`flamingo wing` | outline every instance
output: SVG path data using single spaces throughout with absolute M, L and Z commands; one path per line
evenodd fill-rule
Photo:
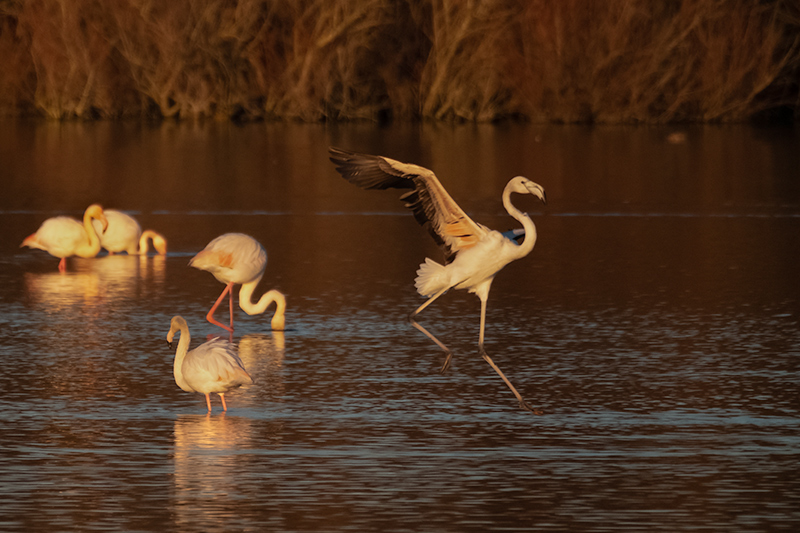
M 212 339 L 188 353 L 183 362 L 182 367 L 182 374 L 187 383 L 196 391 L 205 393 L 212 392 L 223 392 L 242 385 L 252 383 L 252 379 L 245 369 L 241 360 L 235 351 L 234 345 L 222 339 Z
M 67 257 L 73 255 L 78 247 L 88 242 L 87 236 L 83 227 L 77 220 L 64 216 L 60 216 L 45 220 L 35 234 L 25 239 L 22 245 L 44 250 L 56 257 Z
M 266 268 L 267 258 L 266 252 L 259 242 L 248 235 L 236 233 L 228 233 L 214 239 L 200 252 L 191 259 L 189 265 L 195 268 L 211 272 L 217 279 L 223 282 L 247 283 L 261 276 Z
M 103 211 L 108 221 L 107 229 L 103 231 L 101 221 L 96 219 L 91 221 L 100 239 L 101 246 L 111 252 L 117 253 L 125 251 L 129 253 L 135 253 L 137 250 L 139 238 L 142 232 L 139 224 L 134 218 L 127 214 L 116 210 L 111 209 Z
M 431 235 L 437 244 L 443 248 L 446 263 L 450 263 L 459 251 L 470 248 L 479 242 L 489 231 L 486 227 L 473 221 L 456 203 L 443 187 L 433 171 L 421 166 L 403 163 L 386 157 L 356 153 L 331 147 L 329 151 L 331 161 L 336 165 L 336 169 L 347 181 L 365 189 L 413 189 L 399 197 L 414 214 L 415 218 Z

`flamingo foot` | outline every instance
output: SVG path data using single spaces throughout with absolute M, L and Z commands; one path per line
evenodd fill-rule
M 534 414 L 539 415 L 543 414 L 542 410 L 532 407 L 521 395 L 492 360 L 486 352 L 482 344 L 479 344 L 479 352 L 485 361 L 487 361 L 490 365 L 503 380 L 517 399 L 521 408 L 529 411 Z
M 443 374 L 449 369 L 452 357 L 452 353 L 448 348 L 445 352 L 446 355 L 445 360 L 442 367 L 440 371 L 441 374 Z
M 208 321 L 209 322 L 222 328 L 232 334 L 234 330 L 232 326 L 227 326 L 221 323 L 214 318 L 211 312 L 206 317 Z
M 523 399 L 522 398 L 519 402 L 520 409 L 521 408 L 526 410 L 536 415 L 542 415 L 543 411 L 539 408 L 535 408 L 528 403 L 528 402 Z

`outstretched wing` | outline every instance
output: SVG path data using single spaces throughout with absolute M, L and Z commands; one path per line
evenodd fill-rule
M 489 231 L 485 227 L 474 222 L 452 199 L 431 170 L 417 165 L 403 163 L 386 157 L 356 153 L 331 147 L 329 151 L 331 161 L 336 165 L 336 169 L 347 181 L 365 189 L 413 189 L 399 197 L 412 210 L 416 219 L 431 235 L 439 246 L 443 247 L 446 263 L 450 263 L 459 251 L 474 246 Z

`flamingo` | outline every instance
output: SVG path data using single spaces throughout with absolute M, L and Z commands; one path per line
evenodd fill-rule
M 263 276 L 267 261 L 267 254 L 262 245 L 251 236 L 239 233 L 226 233 L 214 239 L 200 252 L 191 259 L 189 265 L 195 268 L 211 272 L 215 278 L 227 285 L 206 316 L 208 321 L 233 333 L 233 284 L 241 284 L 239 295 L 239 305 L 248 315 L 261 314 L 274 302 L 277 308 L 270 322 L 273 330 L 284 330 L 286 301 L 285 296 L 277 290 L 271 290 L 262 295 L 258 302 L 253 303 L 251 298 L 255 288 Z M 230 327 L 218 322 L 213 316 L 226 294 L 230 297 Z
M 77 256 L 85 258 L 95 257 L 99 252 L 101 246 L 97 231 L 91 222 L 96 219 L 100 224 L 102 230 L 108 227 L 108 221 L 101 206 L 97 204 L 91 204 L 86 210 L 83 217 L 83 224 L 71 217 L 63 216 L 52 217 L 44 221 L 37 231 L 24 239 L 20 247 L 26 246 L 43 250 L 60 259 L 58 270 L 62 273 L 66 271 L 66 257 Z
M 208 411 L 211 412 L 210 393 L 216 393 L 220 396 L 224 411 L 227 411 L 224 393 L 244 385 L 252 384 L 253 381 L 236 352 L 235 345 L 223 339 L 215 338 L 190 351 L 188 350 L 191 340 L 187 322 L 183 317 L 175 315 L 171 320 L 170 329 L 167 335 L 167 341 L 170 348 L 175 334 L 181 332 L 174 361 L 173 372 L 177 385 L 186 392 L 199 392 L 205 395 Z
M 110 255 L 125 251 L 130 255 L 146 255 L 149 251 L 149 244 L 151 240 L 158 255 L 166 255 L 167 251 L 166 239 L 160 234 L 152 230 L 146 230 L 142 232 L 140 225 L 133 217 L 117 210 L 104 210 L 108 221 L 108 228 L 101 232 L 100 221 L 95 221 L 94 225 L 99 235 L 101 246 L 107 250 Z
M 416 165 L 403 163 L 386 157 L 356 153 L 335 148 L 329 148 L 330 158 L 337 170 L 347 181 L 364 189 L 413 189 L 399 197 L 413 212 L 416 219 L 443 249 L 445 257 L 445 265 L 428 258 L 420 265 L 415 283 L 418 294 L 430 298 L 407 317 L 411 324 L 434 342 L 445 352 L 446 356 L 441 372 L 446 372 L 452 356 L 451 350 L 417 322 L 416 316 L 450 289 L 464 289 L 477 295 L 481 303 L 479 353 L 503 380 L 516 397 L 521 407 L 537 414 L 541 413 L 526 402 L 483 348 L 488 294 L 495 275 L 507 264 L 528 255 L 534 247 L 537 237 L 535 225 L 527 215 L 513 206 L 510 199 L 511 193 L 532 194 L 546 204 L 546 196 L 543 187 L 522 176 L 513 177 L 505 187 L 502 196 L 503 204 L 509 215 L 521 223 L 524 228 L 502 234 L 474 221 L 453 201 L 432 170 Z M 518 237 L 524 240 L 517 244 Z

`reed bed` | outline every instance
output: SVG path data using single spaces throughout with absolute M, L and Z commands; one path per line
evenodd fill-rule
M 0 0 L 0 112 L 7 114 L 40 114 L 54 119 L 141 117 L 336 120 L 387 118 L 486 121 L 515 117 L 534 121 L 601 122 L 740 121 L 768 109 L 800 109 L 800 8 L 796 2 L 735 0 L 217 0 Z

